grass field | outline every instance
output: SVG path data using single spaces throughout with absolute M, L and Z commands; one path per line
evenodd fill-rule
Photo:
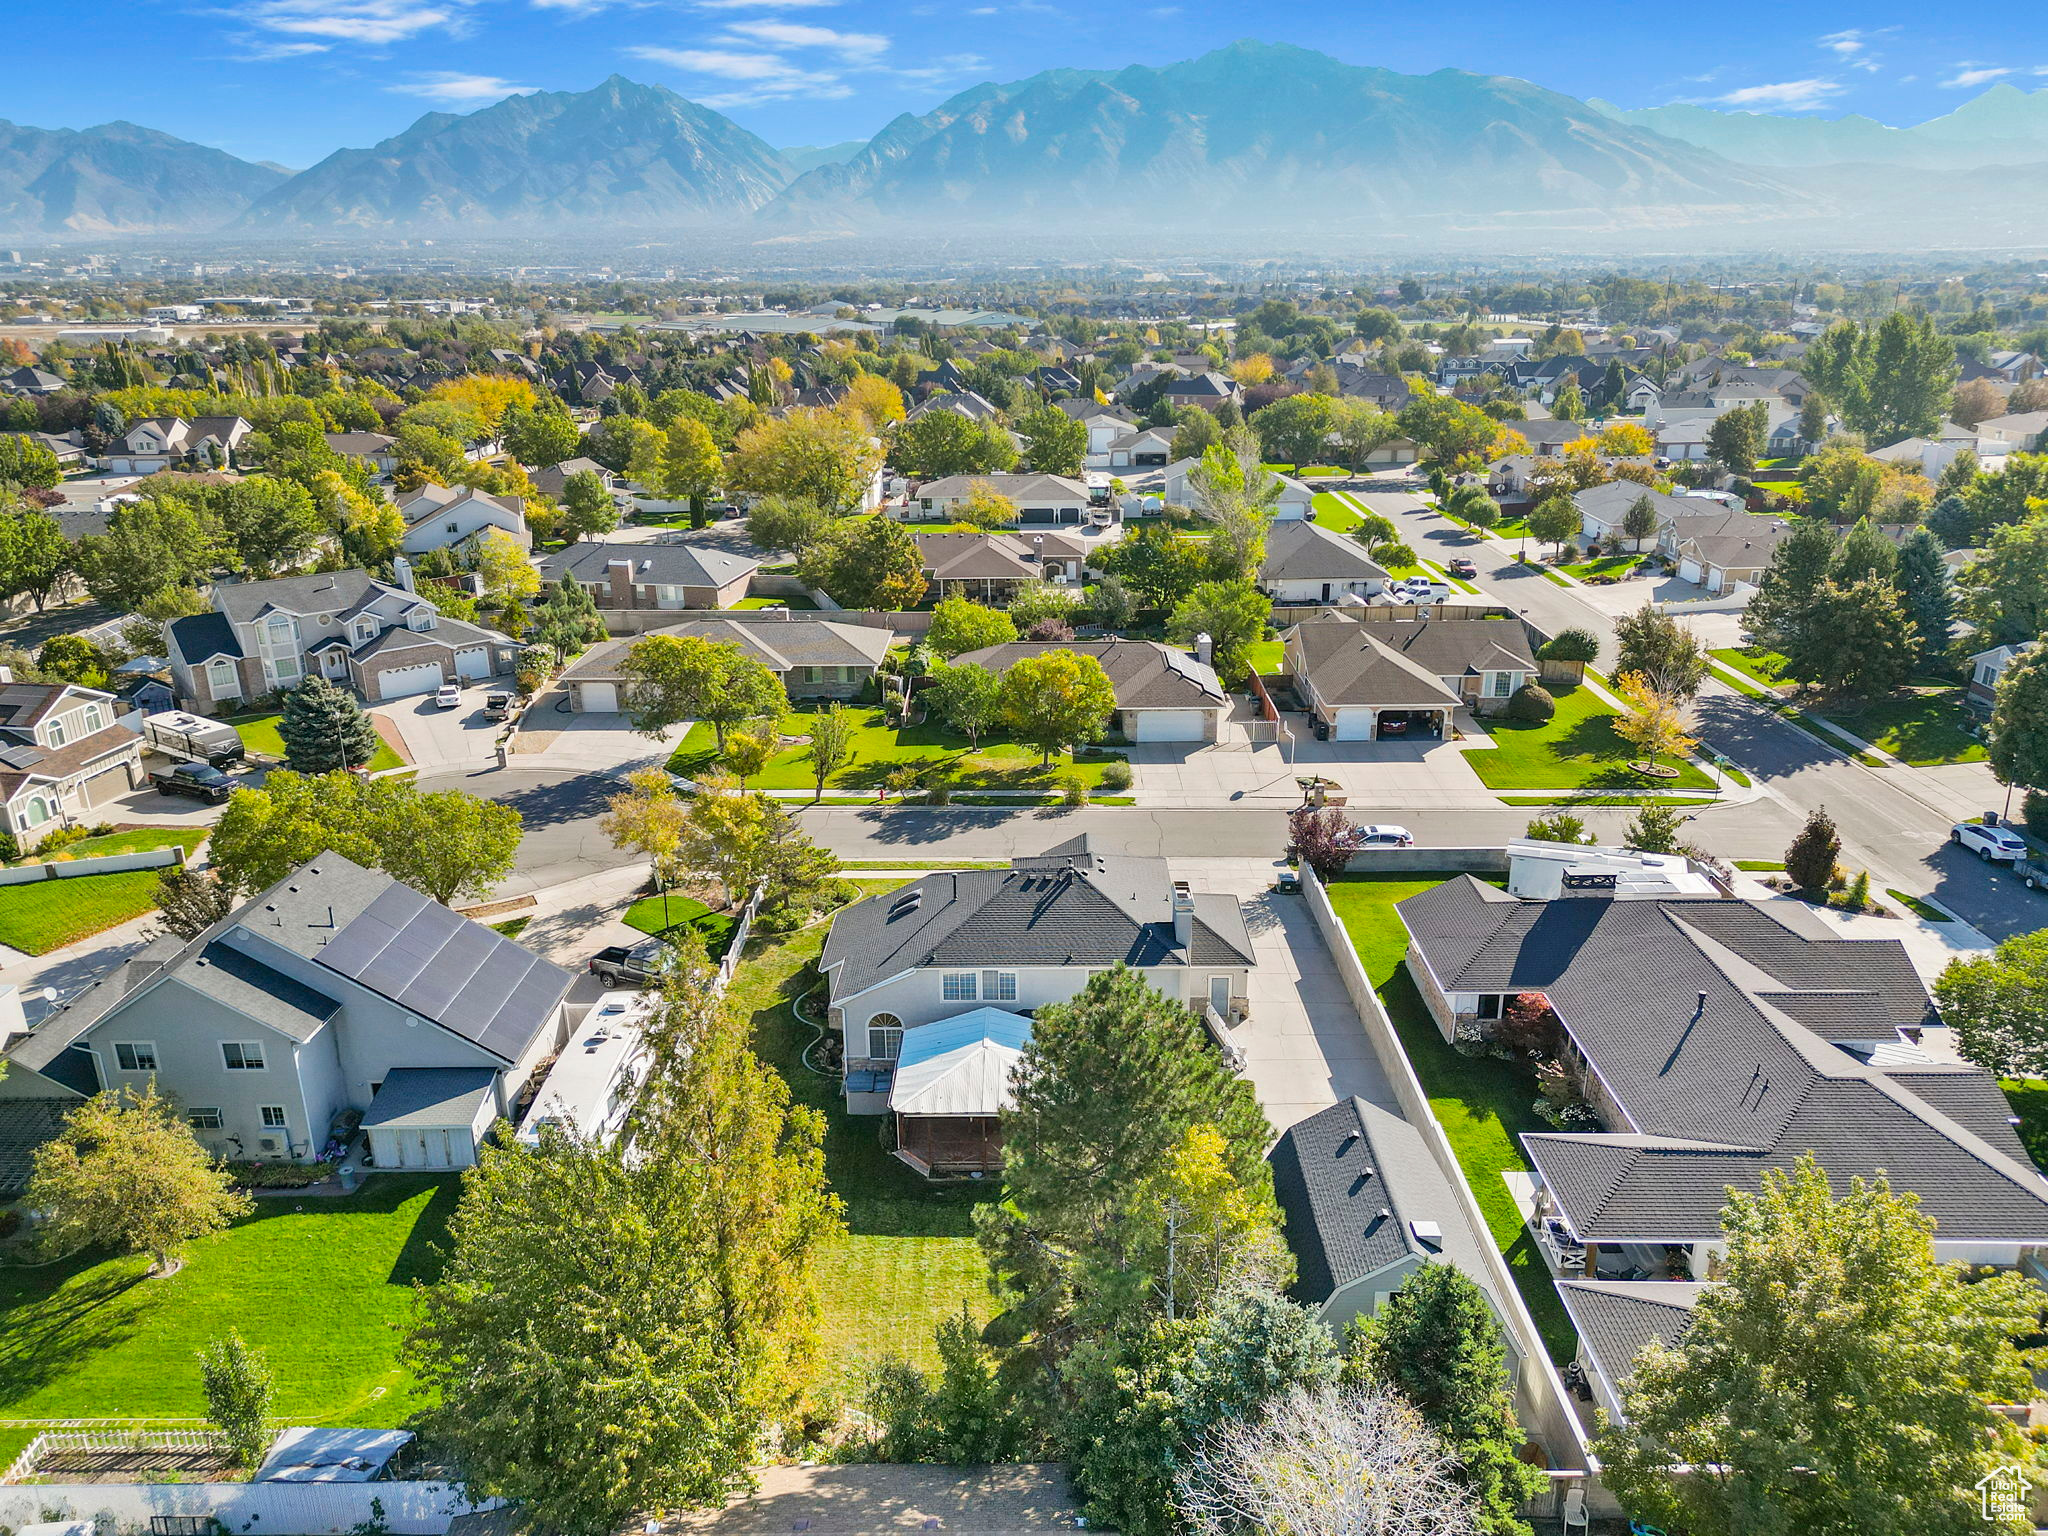
M 1639 755 L 1613 728 L 1614 713 L 1586 687 L 1574 687 L 1556 692 L 1556 713 L 1550 721 L 1532 725 L 1495 716 L 1482 722 L 1496 746 L 1467 752 L 1465 759 L 1486 787 L 1498 790 L 1603 788 L 1616 789 L 1711 789 L 1710 780 L 1694 765 L 1665 760 L 1680 769 L 1677 779 L 1650 781 L 1630 771 L 1626 764 Z
M 1443 875 L 1343 876 L 1329 884 L 1329 895 L 1392 1022 L 1502 1253 L 1555 1361 L 1568 1362 L 1576 1352 L 1576 1338 L 1541 1255 L 1522 1222 L 1502 1178 L 1504 1171 L 1530 1169 L 1516 1137 L 1522 1132 L 1551 1130 L 1531 1110 L 1537 1092 L 1530 1074 L 1518 1066 L 1488 1058 L 1465 1058 L 1445 1043 L 1402 964 L 1408 939 L 1393 904 L 1441 883 Z
M 1359 525 L 1363 518 L 1347 499 L 1333 492 L 1317 492 L 1313 498 L 1313 521 L 1318 525 L 1340 533 L 1348 533 Z
M 287 754 L 278 727 L 281 716 L 276 713 L 228 719 L 225 723 L 233 725 L 249 752 L 282 760 Z M 406 766 L 406 760 L 380 738 L 377 751 L 368 765 L 368 770 L 373 773 Z
M 1248 664 L 1252 670 L 1262 674 L 1271 674 L 1280 672 L 1285 643 L 1277 639 L 1255 641 L 1247 646 L 1245 652 Z
M 672 892 L 664 896 L 659 894 L 643 897 L 632 904 L 623 916 L 623 921 L 641 932 L 656 935 L 683 928 L 694 928 L 703 938 L 709 958 L 715 962 L 722 960 L 730 944 L 733 931 L 737 923 L 737 914 L 718 911 L 691 897 Z
M 39 956 L 147 913 L 154 908 L 159 870 L 147 869 L 0 887 L 0 943 Z
M 261 1199 L 253 1216 L 191 1246 L 184 1268 L 165 1279 L 143 1280 L 147 1259 L 87 1256 L 37 1269 L 0 1269 L 0 1417 L 197 1417 L 206 1412 L 194 1352 L 232 1327 L 267 1354 L 276 1379 L 276 1416 L 291 1424 L 399 1425 L 420 1403 L 397 1357 L 401 1331 L 414 1315 L 413 1281 L 434 1279 L 458 1187 L 454 1176 L 383 1174 L 349 1198 Z
M 795 611 L 814 611 L 817 606 L 814 600 L 803 594 L 784 597 L 752 597 L 746 598 L 733 605 L 735 610 L 756 610 L 779 607 Z
M 1074 768 L 1093 786 L 1100 780 L 1104 762 L 1075 762 L 1057 755 L 1049 765 L 1042 765 L 1037 751 L 1011 742 L 986 742 L 977 753 L 965 739 L 931 723 L 897 729 L 886 727 L 879 708 L 853 708 L 856 727 L 851 762 L 831 776 L 827 784 L 843 789 L 878 788 L 891 770 L 904 766 L 923 767 L 945 758 L 956 762 L 956 783 L 962 787 L 989 789 L 1048 789 L 1059 774 Z M 763 772 L 749 781 L 749 787 L 764 789 L 810 789 L 815 781 L 801 744 L 778 753 Z M 686 734 L 670 760 L 669 771 L 693 777 L 718 763 L 715 731 L 701 722 Z M 807 736 L 812 711 L 792 711 L 780 724 L 784 736 Z
M 1925 921 L 1934 922 L 1949 922 L 1954 920 L 1950 914 L 1909 893 L 1887 887 L 1886 895 L 1913 915 Z
M 2029 1155 L 2037 1165 L 2048 1168 L 2048 1081 L 2030 1080 L 2003 1080 L 2001 1085 L 2013 1113 L 2019 1120 L 2016 1131 Z
M 1966 702 L 1963 689 L 1951 688 L 1916 689 L 1857 706 L 1829 706 L 1816 714 L 1913 766 L 1930 766 L 1986 760 L 1988 750 L 1974 732 L 1982 719 Z
M 938 1321 L 966 1305 L 980 1317 L 990 1312 L 985 1265 L 972 1236 L 972 1210 L 978 1199 L 997 1196 L 997 1180 L 970 1187 L 932 1187 L 883 1150 L 880 1118 L 846 1116 L 836 1080 L 805 1067 L 801 1056 L 818 1032 L 795 1017 L 790 1004 L 817 980 L 811 966 L 822 946 L 826 927 L 819 925 L 788 936 L 757 941 L 735 975 L 731 996 L 753 1022 L 755 1050 L 789 1082 L 795 1101 L 818 1109 L 826 1120 L 825 1154 L 828 1180 L 845 1204 L 846 1234 L 825 1244 L 819 1262 L 827 1374 L 847 1375 L 888 1354 L 900 1354 L 927 1366 L 936 1363 L 931 1334 Z M 865 895 L 895 889 L 901 881 L 855 881 Z
M 1714 803 L 1706 798 L 1678 796 L 1632 796 L 1585 794 L 1523 796 L 1503 795 L 1498 797 L 1502 804 L 1520 807 L 1542 807 L 1546 806 L 1638 808 L 1644 806 L 1671 807 L 1703 807 Z
M 1629 576 L 1645 557 L 1640 553 L 1602 556 L 1569 564 L 1561 568 L 1567 573 L 1581 580 L 1604 576 L 1622 578 Z

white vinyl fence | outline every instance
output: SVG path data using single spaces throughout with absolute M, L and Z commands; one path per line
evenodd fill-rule
M 148 1532 L 150 1519 L 158 1516 L 213 1517 L 232 1532 L 288 1533 L 292 1536 L 342 1536 L 354 1528 L 380 1524 L 395 1536 L 444 1536 L 454 1516 L 476 1508 L 459 1485 L 447 1482 L 391 1482 L 347 1483 L 40 1484 L 0 1486 L 0 1525 L 13 1528 L 44 1521 L 95 1521 L 101 1536 Z
M 185 855 L 182 846 L 174 844 L 166 847 L 129 853 L 51 861 L 0 868 L 0 887 L 32 883 L 43 880 L 76 878 L 84 876 L 163 867 L 184 862 Z

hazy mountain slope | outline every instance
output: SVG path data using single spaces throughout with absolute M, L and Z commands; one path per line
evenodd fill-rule
M 82 130 L 46 130 L 0 121 L 0 235 L 121 233 L 218 228 L 284 179 L 283 172 L 240 160 L 222 151 L 121 121 Z
M 868 141 L 857 139 L 827 145 L 783 146 L 779 152 L 795 173 L 801 173 L 825 164 L 841 164 L 849 160 L 866 147 Z
M 1008 86 L 978 86 L 922 117 L 900 117 L 846 165 L 812 169 L 763 211 L 767 219 L 952 218 L 969 223 L 1096 217 L 1106 213 L 1190 225 L 1226 218 L 1263 224 L 1399 216 L 1489 221 L 1526 219 L 1655 223 L 1733 217 L 1784 190 L 1764 173 L 1614 120 L 1571 98 L 1517 80 L 1445 70 L 1424 77 L 1351 66 L 1303 48 L 1246 42 L 1167 68 L 1051 72 Z
M 466 117 L 432 112 L 400 134 L 369 149 L 340 151 L 287 182 L 249 209 L 240 222 L 244 229 L 344 227 L 415 229 L 561 228 L 578 223 L 606 227 L 654 228 L 746 213 L 774 195 L 793 174 L 777 150 L 730 120 L 666 90 L 614 76 L 588 91 L 516 95 Z
M 1985 165 L 2021 165 L 2048 161 L 2048 90 L 2029 93 L 2001 83 L 1945 115 L 1911 127 L 1897 129 L 1856 114 L 1836 119 L 1717 110 L 1687 105 L 1624 110 L 1598 100 L 1590 104 L 1618 120 L 1750 164 L 1784 169 L 1856 163 L 1933 168 L 1966 168 Z

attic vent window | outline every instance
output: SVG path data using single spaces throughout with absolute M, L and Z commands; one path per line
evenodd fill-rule
M 1443 1234 L 1440 1225 L 1433 1221 L 1418 1220 L 1411 1223 L 1411 1229 L 1418 1242 L 1433 1250 L 1442 1250 Z

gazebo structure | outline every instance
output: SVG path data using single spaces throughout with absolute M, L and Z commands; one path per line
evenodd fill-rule
M 1011 1101 L 1011 1078 L 1031 1037 L 1031 1021 L 1023 1015 L 988 1007 L 905 1031 L 889 1095 L 889 1109 L 896 1121 L 896 1156 L 927 1178 L 962 1178 L 992 1173 L 1001 1167 L 1000 1113 Z

